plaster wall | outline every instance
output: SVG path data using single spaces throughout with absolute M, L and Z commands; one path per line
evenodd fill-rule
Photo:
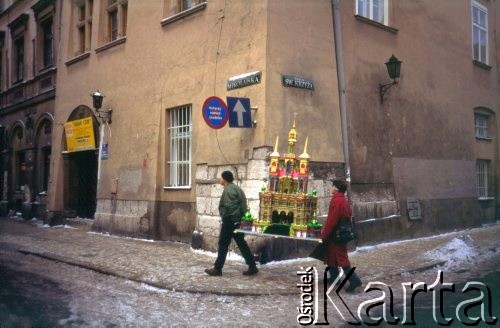
M 185 189 L 164 188 L 167 183 L 166 160 L 168 152 L 167 109 L 188 104 L 192 105 L 193 124 L 192 153 L 192 173 L 196 176 L 196 166 L 204 163 L 232 168 L 243 166 L 251 173 L 256 163 L 251 160 L 254 147 L 271 146 L 280 134 L 280 152 L 286 151 L 286 137 L 297 111 L 298 152 L 302 151 L 306 136 L 310 137 L 308 151 L 317 160 L 342 162 L 341 137 L 335 92 L 336 91 L 331 20 L 328 1 L 313 2 L 291 1 L 285 6 L 266 1 L 215 1 L 208 1 L 205 9 L 168 24 L 160 24 L 164 18 L 162 1 L 129 1 L 126 42 L 107 47 L 103 35 L 103 16 L 100 2 L 94 1 L 92 40 L 88 56 L 76 61 L 71 42 L 72 34 L 71 6 L 65 3 L 62 9 L 63 28 L 58 83 L 61 87 L 56 103 L 57 122 L 54 134 L 54 154 L 60 154 L 64 149 L 62 142 L 64 124 L 73 110 L 80 105 L 92 106 L 90 92 L 98 90 L 105 94 L 103 108 L 113 108 L 112 124 L 105 128 L 104 142 L 108 142 L 109 159 L 102 161 L 101 174 L 98 184 L 96 226 L 107 227 L 112 217 L 125 219 L 129 214 L 127 202 L 148 202 L 142 212 L 135 215 L 133 226 L 140 227 L 141 217 L 150 217 L 150 235 L 157 233 L 165 238 L 168 234 L 179 235 L 176 231 L 182 219 L 191 223 L 181 225 L 192 227 L 196 216 L 193 209 L 197 201 L 197 184 Z M 251 105 L 259 108 L 251 113 L 258 124 L 252 129 L 223 128 L 219 130 L 211 129 L 203 120 L 201 108 L 206 98 L 215 95 L 225 100 L 226 96 L 251 98 Z M 60 156 L 54 155 L 51 209 L 62 208 L 62 162 Z M 313 92 L 281 86 L 281 74 L 292 74 L 313 79 L 318 89 Z M 254 71 L 262 72 L 262 81 L 254 85 L 228 91 L 226 85 L 229 78 Z M 175 208 L 167 204 L 176 204 L 185 209 L 182 215 L 171 215 Z M 298 18 L 297 22 L 289 23 L 290 15 Z M 320 26 L 309 23 L 319 19 Z M 106 205 L 113 201 L 117 207 Z

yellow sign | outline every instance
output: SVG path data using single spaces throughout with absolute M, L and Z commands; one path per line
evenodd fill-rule
M 65 130 L 67 150 L 69 152 L 74 152 L 86 150 L 91 150 L 96 149 L 95 144 L 94 130 L 91 117 L 81 119 L 72 121 L 65 123 Z

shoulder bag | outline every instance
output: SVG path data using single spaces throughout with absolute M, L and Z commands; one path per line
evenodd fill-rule
M 334 243 L 343 245 L 355 239 L 354 229 L 353 225 L 352 220 L 351 218 L 347 219 L 344 219 L 340 220 L 336 228 L 332 233 L 330 237 L 330 238 Z

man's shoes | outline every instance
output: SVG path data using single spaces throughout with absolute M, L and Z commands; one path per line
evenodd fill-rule
M 358 278 L 357 280 L 351 281 L 349 285 L 346 289 L 345 291 L 348 293 L 354 293 L 358 287 L 359 287 L 363 284 L 362 283 Z
M 243 272 L 243 276 L 244 275 L 248 276 L 257 274 L 259 270 L 258 271 L 257 267 L 250 267 L 248 270 Z
M 205 273 L 206 273 L 211 276 L 220 276 L 222 275 L 222 271 L 218 269 L 214 268 L 209 268 L 211 269 L 205 269 Z

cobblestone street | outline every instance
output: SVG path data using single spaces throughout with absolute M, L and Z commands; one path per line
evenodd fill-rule
M 87 232 L 85 228 L 44 227 L 40 222 L 11 219 L 0 219 L 0 262 L 2 284 L 12 287 L 23 300 L 27 312 L 42 309 L 47 323 L 55 323 L 65 326 L 140 326 L 151 327 L 176 325 L 205 326 L 233 325 L 244 326 L 297 326 L 297 309 L 300 299 L 297 272 L 302 267 L 316 266 L 321 276 L 323 263 L 308 258 L 277 262 L 261 265 L 259 275 L 245 277 L 241 273 L 246 267 L 241 259 L 228 260 L 222 277 L 210 277 L 202 272 L 213 264 L 213 254 L 195 251 L 185 244 L 165 242 L 156 242 L 115 237 Z M 478 277 L 499 268 L 500 246 L 497 236 L 500 231 L 499 224 L 488 227 L 447 234 L 436 237 L 360 248 L 349 254 L 364 282 L 379 281 L 398 288 L 402 281 L 423 281 L 429 284 L 436 280 L 437 264 L 442 267 L 447 282 L 464 281 L 472 277 Z M 0 293 L 0 314 L 3 327 L 30 327 L 30 313 L 12 312 L 6 299 L 9 289 Z M 469 247 L 475 258 L 461 262 L 451 257 L 452 251 L 445 249 L 446 256 L 439 258 L 431 254 L 456 243 L 463 248 Z M 363 301 L 364 293 L 345 296 L 346 303 L 356 305 Z M 330 310 L 329 315 L 330 322 L 342 322 L 339 316 Z M 35 289 L 22 289 L 34 281 L 40 281 Z

